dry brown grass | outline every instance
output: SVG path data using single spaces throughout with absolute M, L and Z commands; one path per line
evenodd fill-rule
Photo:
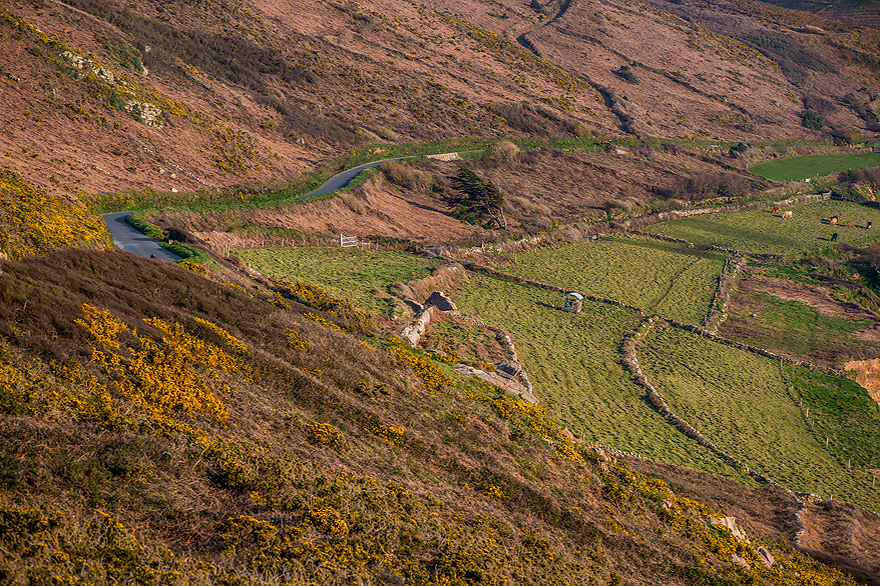
M 496 560 L 528 558 L 533 537 L 543 541 L 555 557 L 542 573 L 573 572 L 585 553 L 600 583 L 622 574 L 628 584 L 655 584 L 660 571 L 664 583 L 677 584 L 675 567 L 700 566 L 687 537 L 668 528 L 656 502 L 635 498 L 609 502 L 600 477 L 608 468 L 588 461 L 579 464 L 556 454 L 555 447 L 494 403 L 475 401 L 466 386 L 444 383 L 430 393 L 415 372 L 383 347 L 382 339 L 364 340 L 307 318 L 308 311 L 337 322 L 337 317 L 287 299 L 289 309 L 268 302 L 265 290 L 232 287 L 207 280 L 183 269 L 119 253 L 70 251 L 6 264 L 0 279 L 0 364 L 10 361 L 43 376 L 45 388 L 62 390 L 64 382 L 49 373 L 51 361 L 75 360 L 101 380 L 106 376 L 90 366 L 92 340 L 72 324 L 84 302 L 99 306 L 144 332 L 143 317 L 161 317 L 218 344 L 219 338 L 194 318 L 210 320 L 246 344 L 245 370 L 229 379 L 232 388 L 221 396 L 230 414 L 227 425 L 197 415 L 180 421 L 240 447 L 239 464 L 261 471 L 253 480 L 236 481 L 225 464 L 174 433 L 152 433 L 149 426 L 113 430 L 59 408 L 35 416 L 11 413 L 8 395 L 0 396 L 0 426 L 6 439 L 0 483 L 0 504 L 59 509 L 76 519 L 94 518 L 96 509 L 110 510 L 148 546 L 138 556 L 152 555 L 152 543 L 164 543 L 183 556 L 222 563 L 217 522 L 244 514 L 273 523 L 298 523 L 309 516 L 296 503 L 317 499 L 369 524 L 370 530 L 349 526 L 348 540 L 378 539 L 403 562 L 449 568 L 443 549 L 461 538 L 442 534 L 436 523 L 465 528 L 466 539 L 496 536 L 505 546 L 464 555 L 485 555 L 484 580 L 508 570 Z M 790 496 L 771 490 L 751 490 L 726 479 L 634 460 L 627 464 L 669 479 L 676 494 L 719 504 L 735 513 L 743 525 L 761 535 L 785 539 L 792 523 Z M 363 499 L 350 483 L 365 476 L 404 487 L 411 496 L 377 502 Z M 394 446 L 371 431 L 378 424 L 403 428 L 402 439 Z M 327 424 L 340 441 L 316 442 L 315 423 Z M 412 506 L 405 515 L 419 519 L 417 528 L 395 522 L 397 506 Z M 458 282 L 442 268 L 425 289 Z M 252 500 L 263 491 L 279 500 L 275 506 Z M 425 517 L 413 503 L 437 502 Z M 259 479 L 280 479 L 280 488 L 266 489 Z M 308 539 L 324 543 L 325 536 L 311 527 Z M 290 329 L 308 346 L 287 343 Z M 248 550 L 243 549 L 239 572 L 247 571 Z M 856 552 L 845 552 L 848 560 L 863 562 Z M 334 576 L 324 583 L 341 584 L 345 579 Z M 378 584 L 373 567 L 367 584 Z M 493 485 L 504 495 L 491 497 Z M 613 529 L 611 519 L 628 530 Z

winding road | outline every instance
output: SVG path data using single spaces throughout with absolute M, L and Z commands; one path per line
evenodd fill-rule
M 145 257 L 152 257 L 169 262 L 176 262 L 182 258 L 161 247 L 158 241 L 139 232 L 126 222 L 126 218 L 131 212 L 127 211 L 102 215 L 111 233 L 114 242 L 121 250 Z
M 161 247 L 158 241 L 147 236 L 138 231 L 125 221 L 131 211 L 104 214 L 102 215 L 111 233 L 114 243 L 122 250 L 141 256 L 152 257 L 169 262 L 175 262 L 181 260 L 181 258 Z M 387 160 L 400 160 L 410 158 L 415 158 L 415 156 L 409 156 L 390 159 L 385 159 L 364 164 L 343 171 L 333 176 L 317 189 L 295 199 L 301 199 L 333 192 L 345 187 L 358 175 L 365 170 L 379 166 Z
M 387 161 L 392 160 L 394 161 L 411 158 L 415 158 L 415 156 L 408 156 L 389 159 L 385 159 L 360 165 L 341 172 L 333 176 L 321 186 L 315 190 L 299 197 L 295 199 L 301 199 L 314 196 L 327 194 L 345 187 L 358 175 L 365 170 L 376 167 Z

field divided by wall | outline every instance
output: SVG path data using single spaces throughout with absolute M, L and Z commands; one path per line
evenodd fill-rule
M 876 443 L 869 435 L 854 438 L 839 424 L 841 406 L 853 403 L 851 418 L 870 419 L 874 430 L 880 423 L 880 416 L 858 397 L 867 393 L 849 380 L 813 373 L 741 350 L 722 345 L 691 333 L 664 327 L 656 327 L 647 334 L 637 355 L 645 374 L 673 410 L 719 447 L 751 468 L 796 491 L 818 493 L 823 499 L 833 498 L 859 504 L 873 510 L 880 509 L 880 487 L 872 488 L 870 474 L 864 470 L 880 466 Z M 824 392 L 809 393 L 809 389 L 819 387 L 819 378 Z M 824 399 L 833 390 L 834 402 Z M 824 439 L 830 435 L 827 449 Z
M 455 300 L 461 311 L 504 328 L 515 338 L 517 349 L 541 402 L 578 436 L 658 460 L 734 477 L 749 482 L 716 455 L 676 430 L 644 400 L 645 391 L 635 383 L 622 363 L 622 344 L 624 337 L 638 326 L 642 318 L 631 310 L 597 302 L 586 301 L 580 314 L 571 314 L 552 307 L 560 301 L 560 295 L 534 286 L 518 284 L 505 279 L 481 275 L 473 277 L 471 285 L 459 292 Z
M 681 245 L 638 236 L 615 236 L 573 243 L 556 248 L 544 248 L 516 254 L 514 264 L 504 267 L 504 271 L 533 280 L 547 283 L 582 293 L 613 299 L 641 308 L 647 313 L 654 313 L 688 323 L 700 324 L 709 310 L 726 257 L 724 253 L 712 251 L 698 250 Z

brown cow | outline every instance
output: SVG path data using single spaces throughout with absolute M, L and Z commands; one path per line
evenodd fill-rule
M 851 227 L 852 225 L 852 221 L 850 220 L 851 221 L 847 221 L 846 225 L 847 227 Z
M 775 206 L 772 211 L 772 213 L 776 213 L 780 211 L 780 207 L 779 206 Z
M 835 225 L 837 224 L 838 220 L 838 216 L 834 215 L 830 220 L 830 224 Z
M 792 216 L 792 212 L 791 210 L 787 210 L 782 213 L 782 218 L 791 218 Z

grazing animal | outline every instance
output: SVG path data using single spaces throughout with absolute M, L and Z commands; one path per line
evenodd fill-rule
M 846 225 L 847 227 L 851 227 L 852 225 L 852 221 L 850 220 L 851 221 L 847 221 Z
M 833 242 L 837 241 L 838 237 L 838 233 L 833 233 L 830 240 Z
M 837 224 L 838 220 L 838 216 L 833 216 L 830 220 L 830 224 L 835 225 Z
M 868 221 L 866 227 L 866 229 L 871 229 L 872 225 L 872 222 L 870 221 Z
M 791 210 L 787 210 L 782 213 L 782 218 L 791 218 L 792 216 L 792 212 Z
M 776 213 L 780 211 L 780 207 L 779 206 L 775 206 L 773 209 L 772 213 Z

